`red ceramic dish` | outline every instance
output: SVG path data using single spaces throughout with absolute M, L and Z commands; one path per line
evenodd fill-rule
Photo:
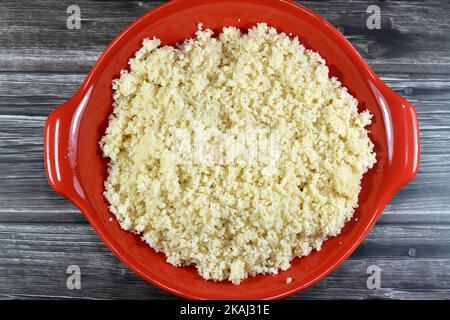
M 119 259 L 142 277 L 157 286 L 179 296 L 196 299 L 272 299 L 285 297 L 306 288 L 326 276 L 350 255 L 370 230 L 390 199 L 400 188 L 413 179 L 418 169 L 419 159 L 419 132 L 416 114 L 411 104 L 388 88 L 373 72 L 344 37 L 330 24 L 314 13 L 290 1 L 276 0 L 174 0 L 154 9 L 137 20 L 116 37 L 99 59 L 74 97 L 51 113 L 45 125 L 45 162 L 48 180 L 52 188 L 78 206 L 103 240 Z M 352 220 L 346 224 L 340 235 L 325 242 L 321 251 L 293 261 L 290 269 L 275 276 L 258 276 L 247 279 L 239 287 L 226 282 L 218 283 L 203 280 L 193 268 L 177 268 L 167 263 L 163 254 L 158 254 L 136 236 L 121 229 L 115 219 L 111 222 L 107 202 L 102 195 L 108 160 L 103 158 L 98 142 L 103 135 L 112 109 L 112 94 L 111 81 L 117 78 L 121 69 L 127 68 L 127 61 L 141 45 L 142 39 L 155 36 L 161 39 L 163 44 L 172 44 L 193 36 L 199 22 L 216 31 L 220 31 L 223 26 L 234 26 L 246 29 L 260 22 L 266 22 L 280 31 L 297 35 L 306 46 L 320 53 L 326 60 L 332 75 L 337 76 L 355 97 L 359 100 L 361 109 L 368 109 L 373 115 L 373 123 L 370 127 L 370 137 L 374 143 L 378 161 L 375 167 L 364 176 L 358 207 Z M 292 284 L 285 283 L 287 276 L 293 278 Z

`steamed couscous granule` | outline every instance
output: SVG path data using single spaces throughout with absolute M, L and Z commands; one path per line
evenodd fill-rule
M 114 110 L 105 134 L 100 143 L 105 156 L 110 159 L 104 194 L 123 229 L 139 234 L 154 249 L 165 253 L 168 262 L 177 266 L 195 265 L 201 276 L 206 279 L 231 281 L 236 284 L 251 275 L 273 273 L 289 268 L 292 258 L 308 255 L 313 249 L 320 250 L 323 241 L 338 234 L 356 207 L 362 176 L 376 162 L 372 143 L 365 128 L 372 121 L 368 111 L 358 113 L 358 101 L 351 96 L 336 78 L 329 78 L 327 65 L 318 53 L 303 48 L 297 37 L 291 38 L 262 23 L 243 33 L 237 28 L 227 26 L 215 39 L 211 30 L 198 31 L 195 38 L 177 45 L 160 47 L 159 39 L 143 40 L 143 46 L 129 62 L 130 70 L 121 72 L 120 78 L 114 81 Z M 176 155 L 173 150 L 178 148 L 175 131 L 193 133 L 199 126 L 219 132 L 249 132 L 253 128 L 263 128 L 277 132 L 277 161 L 239 161 L 237 156 L 227 155 L 224 161 L 195 161 L 184 153 Z M 220 142 L 208 141 L 214 146 Z

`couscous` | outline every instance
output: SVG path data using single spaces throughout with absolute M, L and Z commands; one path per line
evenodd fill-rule
M 106 132 L 100 143 L 104 156 L 110 159 L 104 194 L 122 228 L 137 234 L 154 249 L 165 253 L 168 262 L 176 266 L 195 266 L 204 279 L 219 281 L 228 280 L 235 284 L 250 276 L 258 274 L 273 274 L 289 268 L 292 259 L 310 254 L 312 250 L 319 250 L 326 239 L 338 235 L 341 229 L 352 216 L 357 204 L 362 176 L 376 162 L 372 144 L 365 127 L 371 123 L 371 115 L 368 111 L 358 112 L 358 102 L 336 78 L 330 76 L 325 60 L 317 53 L 306 49 L 296 37 L 290 37 L 261 22 L 246 32 L 226 26 L 216 38 L 209 29 L 202 30 L 200 25 L 195 37 L 174 46 L 161 46 L 158 39 L 145 39 L 141 48 L 129 62 L 130 70 L 123 70 L 119 78 L 113 81 L 114 107 Z

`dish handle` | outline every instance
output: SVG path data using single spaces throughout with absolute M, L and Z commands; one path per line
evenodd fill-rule
M 383 108 L 388 142 L 388 160 L 393 169 L 393 174 L 389 177 L 393 183 L 392 184 L 395 188 L 394 193 L 415 178 L 419 168 L 420 154 L 420 141 L 418 120 L 416 111 L 412 104 L 391 89 L 380 80 L 377 86 L 381 93 L 378 97 Z
M 78 204 L 82 198 L 78 184 L 75 171 L 76 161 L 73 161 L 76 154 L 74 137 L 76 133 L 76 116 L 76 112 L 84 100 L 80 92 L 50 113 L 47 119 L 44 130 L 44 159 L 47 177 L 49 184 L 55 191 Z

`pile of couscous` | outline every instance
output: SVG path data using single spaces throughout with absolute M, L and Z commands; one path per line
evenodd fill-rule
M 313 250 L 320 250 L 323 241 L 338 234 L 344 225 L 352 216 L 357 203 L 362 176 L 376 161 L 372 143 L 365 128 L 372 121 L 369 112 L 358 112 L 358 101 L 352 97 L 336 78 L 329 77 L 328 68 L 319 54 L 304 47 L 298 40 L 261 23 L 244 33 L 233 27 L 227 27 L 215 38 L 211 30 L 199 30 L 194 38 L 177 45 L 160 47 L 159 39 L 144 39 L 142 47 L 129 62 L 130 68 L 122 71 L 119 79 L 113 80 L 114 108 L 106 132 L 100 143 L 104 156 L 110 159 L 104 195 L 123 229 L 139 234 L 153 249 L 165 253 L 168 262 L 177 266 L 195 265 L 202 278 L 219 281 L 228 280 L 235 284 L 248 277 L 258 274 L 273 274 L 289 268 L 291 259 L 307 255 Z

